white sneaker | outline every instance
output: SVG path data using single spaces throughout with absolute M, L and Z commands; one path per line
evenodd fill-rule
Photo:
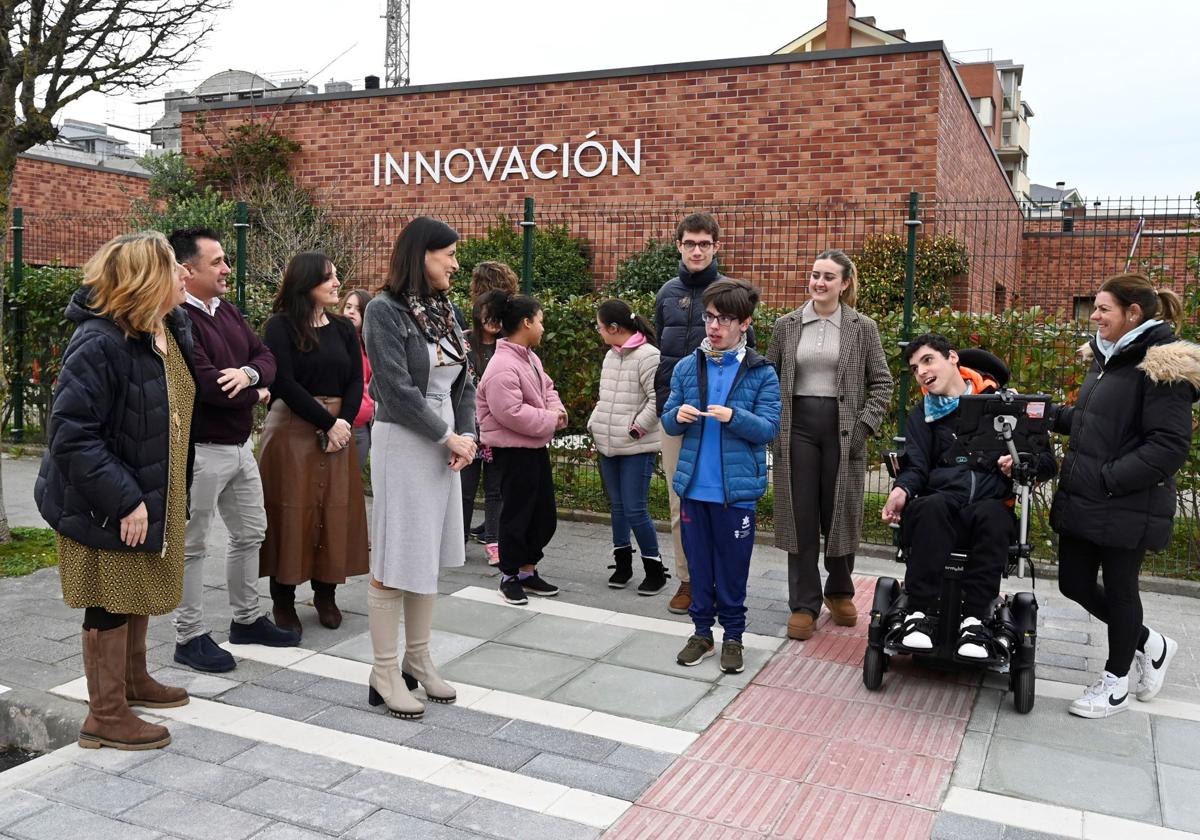
M 988 658 L 988 653 L 986 649 L 983 645 L 973 642 L 963 642 L 958 647 L 957 652 L 959 656 L 976 659 L 984 659 Z M 970 616 L 963 619 L 960 625 L 960 635 L 970 627 L 983 625 L 980 619 Z
M 933 641 L 929 635 L 923 631 L 914 629 L 908 633 L 902 638 L 901 643 L 904 647 L 909 648 L 923 650 L 933 649 Z M 906 622 L 923 619 L 927 616 L 921 611 L 914 611 L 908 615 Z
M 1074 715 L 1091 719 L 1105 718 L 1127 710 L 1129 706 L 1129 686 L 1128 676 L 1118 677 L 1105 670 L 1094 684 L 1086 690 L 1082 696 L 1070 704 L 1068 711 Z
M 1135 659 L 1140 677 L 1135 687 L 1135 696 L 1139 701 L 1148 702 L 1158 694 L 1164 684 L 1166 671 L 1178 649 L 1178 642 L 1151 629 L 1145 652 L 1135 650 Z

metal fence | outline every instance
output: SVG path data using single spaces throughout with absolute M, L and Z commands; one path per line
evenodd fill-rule
M 1104 277 L 1126 270 L 1142 271 L 1186 298 L 1188 316 L 1180 332 L 1196 341 L 1200 311 L 1200 222 L 1196 199 L 1116 199 L 1075 206 L 1021 206 L 1013 202 L 932 202 L 914 194 L 905 199 L 707 205 L 502 203 L 379 210 L 330 208 L 307 235 L 334 257 L 346 288 L 376 288 L 384 277 L 396 234 L 416 215 L 436 215 L 459 231 L 461 259 L 467 267 L 480 258 L 502 258 L 521 274 L 525 287 L 546 301 L 552 339 L 540 351 L 569 405 L 581 407 L 554 447 L 560 505 L 607 511 L 605 494 L 582 422 L 593 399 L 603 350 L 593 332 L 567 329 L 569 320 L 591 324 L 594 290 L 627 294 L 651 315 L 649 295 L 676 270 L 671 248 L 678 220 L 698 208 L 714 213 L 721 225 L 719 261 L 723 273 L 752 280 L 762 288 L 764 303 L 755 324 L 765 341 L 775 318 L 807 300 L 807 273 L 817 253 L 834 246 L 852 254 L 860 268 L 860 308 L 877 320 L 899 385 L 890 421 L 872 445 L 873 464 L 898 430 L 910 395 L 898 348 L 914 333 L 935 328 L 963 346 L 985 346 L 1011 363 L 1016 387 L 1070 401 L 1084 371 L 1073 351 L 1088 338 L 1091 298 Z M 9 243 L 11 262 L 7 356 L 13 386 L 3 416 L 6 429 L 36 440 L 45 426 L 57 358 L 70 332 L 64 323 L 56 334 L 45 311 L 63 290 L 31 289 L 31 266 L 78 266 L 108 239 L 131 228 L 128 219 L 100 214 L 23 214 L 17 210 Z M 264 318 L 283 263 L 298 246 L 284 215 L 245 206 L 227 228 L 238 232 L 238 241 L 225 245 L 236 261 L 237 296 L 253 322 Z M 1168 549 L 1147 559 L 1149 573 L 1200 578 L 1200 455 L 1195 447 L 1181 475 L 1176 539 Z M 887 543 L 891 534 L 878 517 L 889 484 L 880 469 L 868 475 L 864 539 Z M 1053 559 L 1053 536 L 1044 520 L 1053 484 L 1042 488 L 1034 518 L 1035 555 L 1043 562 Z M 652 513 L 666 517 L 666 482 L 660 472 L 651 488 Z M 769 493 L 759 508 L 764 527 L 771 522 L 774 500 Z

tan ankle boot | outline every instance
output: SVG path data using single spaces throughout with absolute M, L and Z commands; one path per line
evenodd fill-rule
M 369 702 L 373 707 L 384 703 L 393 716 L 409 719 L 420 718 L 424 712 L 424 705 L 409 693 L 398 664 L 398 639 L 402 594 L 399 590 L 382 589 L 369 584 L 368 589 L 368 614 L 369 630 L 372 643 L 374 663 L 369 679 Z
M 834 623 L 839 626 L 854 627 L 857 621 L 857 610 L 851 598 L 842 597 L 832 598 L 826 597 L 822 600 L 830 612 Z
M 95 749 L 106 746 L 121 750 L 144 750 L 164 747 L 170 743 L 170 734 L 166 728 L 142 720 L 131 712 L 126 700 L 126 672 L 128 625 L 123 625 L 111 630 L 102 631 L 85 629 L 82 634 L 83 657 L 89 698 L 89 712 L 81 728 L 78 743 L 82 748 Z
M 432 622 L 435 594 L 418 594 L 407 591 L 403 593 L 405 618 L 406 650 L 401 667 L 407 687 L 411 690 L 419 683 L 424 687 L 427 698 L 431 701 L 439 703 L 454 703 L 456 699 L 456 690 L 442 679 L 434 668 L 428 649 L 432 628 Z
M 189 701 L 189 696 L 186 690 L 182 688 L 165 686 L 152 678 L 148 673 L 146 659 L 147 646 L 146 637 L 148 626 L 148 616 L 129 615 L 127 627 L 125 681 L 125 695 L 129 706 L 136 705 L 151 708 L 166 708 L 186 705 Z

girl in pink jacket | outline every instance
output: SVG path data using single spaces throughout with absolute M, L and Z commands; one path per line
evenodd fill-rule
M 540 577 L 536 567 L 556 529 L 556 505 L 548 445 L 555 433 L 567 425 L 567 412 L 533 348 L 539 346 L 544 330 L 542 305 L 534 298 L 497 289 L 485 297 L 483 306 L 501 323 L 503 338 L 497 341 L 496 350 L 476 388 L 477 419 L 483 445 L 491 447 L 493 458 L 501 473 L 502 504 L 499 524 L 500 594 L 510 604 L 527 604 L 526 592 L 541 596 L 558 595 L 558 588 Z

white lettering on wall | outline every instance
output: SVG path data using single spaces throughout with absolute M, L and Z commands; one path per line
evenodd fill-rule
M 531 171 L 534 178 L 548 180 L 578 176 L 593 178 L 606 174 L 617 176 L 626 171 L 637 177 L 642 171 L 642 142 L 640 138 L 633 139 L 632 152 L 618 140 L 605 141 L 598 139 L 599 131 L 593 130 L 584 135 L 583 142 L 541 143 L 530 149 L 519 146 L 499 146 L 486 150 L 481 147 L 455 148 L 443 154 L 441 150 L 374 153 L 372 160 L 373 184 L 391 186 L 394 178 L 404 185 L 410 185 L 410 174 L 415 173 L 415 184 L 421 184 L 427 179 L 440 184 L 443 176 L 449 183 L 462 184 L 481 174 L 485 181 L 517 179 L 529 180 Z

